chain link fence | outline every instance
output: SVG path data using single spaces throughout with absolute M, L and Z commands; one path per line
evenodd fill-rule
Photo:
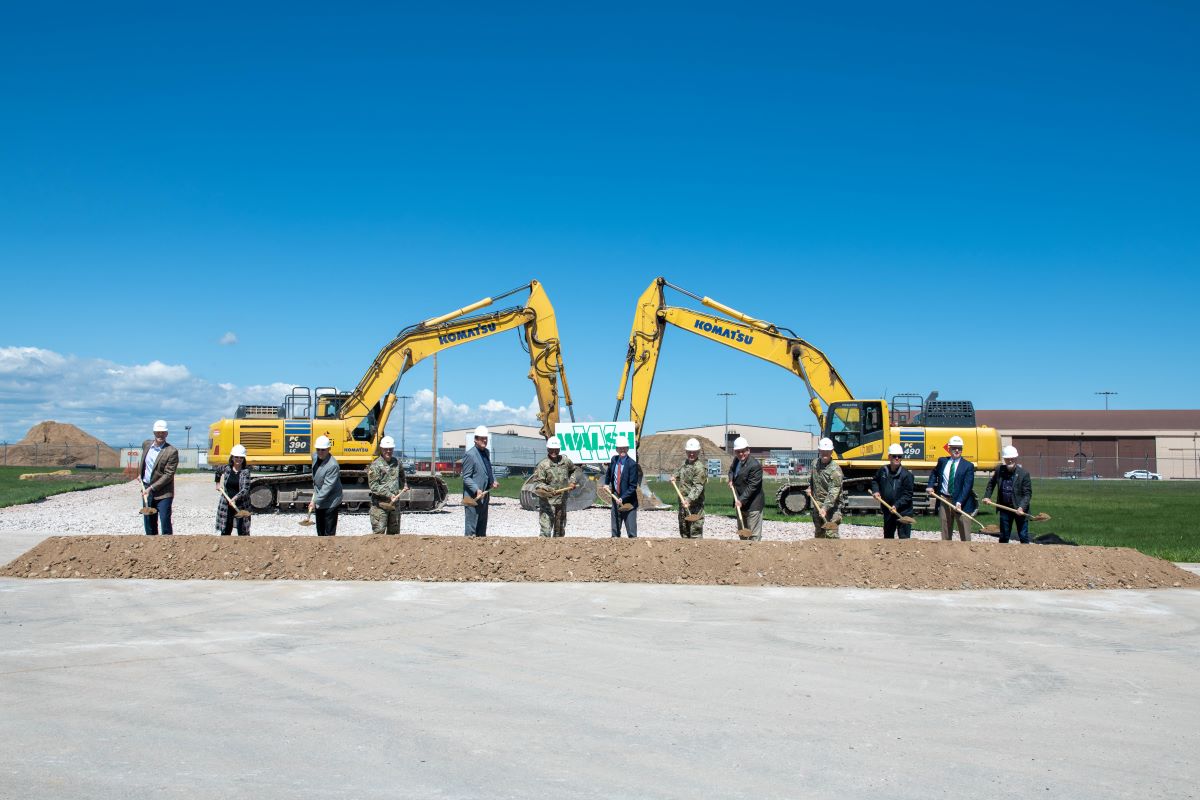
M 1148 456 L 1122 458 L 1118 457 L 1095 457 L 1083 452 L 1068 456 L 1022 452 L 1018 461 L 1035 477 L 1074 479 L 1129 479 L 1193 480 L 1200 479 L 1200 460 L 1194 456 L 1171 457 L 1167 458 Z

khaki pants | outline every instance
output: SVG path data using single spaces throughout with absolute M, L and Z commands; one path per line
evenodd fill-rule
M 941 527 L 942 540 L 947 541 L 953 540 L 953 527 L 957 526 L 961 541 L 971 541 L 972 537 L 967 518 L 960 513 L 952 509 L 943 503 L 939 503 L 938 511 Z

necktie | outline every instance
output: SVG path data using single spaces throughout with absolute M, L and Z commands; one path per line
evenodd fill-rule
M 614 487 L 619 495 L 621 492 L 621 483 L 622 461 L 618 459 L 617 467 L 615 475 L 615 483 Z
M 957 460 L 952 460 L 950 466 L 948 482 L 948 487 L 949 493 L 953 494 L 954 489 L 953 484 L 956 471 Z

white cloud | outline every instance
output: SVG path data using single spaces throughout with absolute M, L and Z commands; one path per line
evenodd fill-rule
M 238 338 L 234 332 L 227 332 L 219 339 L 219 344 L 225 346 L 237 344 Z
M 214 383 L 195 375 L 184 365 L 170 365 L 156 360 L 146 364 L 118 364 L 107 360 L 78 358 L 32 347 L 0 347 L 0 440 L 11 442 L 21 439 L 29 428 L 45 419 L 74 424 L 114 446 L 143 440 L 153 420 L 165 417 L 175 433 L 192 424 L 192 442 L 205 441 L 207 424 L 232 415 L 239 404 L 277 405 L 292 389 L 293 383 L 281 382 L 240 386 L 228 382 Z M 537 424 L 536 396 L 525 405 L 511 405 L 494 397 L 476 406 L 442 395 L 438 404 L 438 429 L 509 423 Z M 433 393 L 428 389 L 415 390 L 407 408 L 408 445 L 430 441 Z M 399 437 L 402 416 L 398 407 L 389 421 L 388 432 Z

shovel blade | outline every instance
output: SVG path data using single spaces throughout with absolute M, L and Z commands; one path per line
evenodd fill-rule
M 821 525 L 823 530 L 831 531 L 838 530 L 839 524 L 835 522 L 826 522 Z
M 1051 515 L 1044 513 L 1039 513 L 1031 518 L 1031 521 L 1036 522 L 1040 522 L 1049 521 L 1052 519 Z
M 251 512 L 244 510 L 238 510 L 235 515 L 236 518 L 247 518 L 251 516 Z
M 142 507 L 139 512 L 141 515 L 146 516 L 157 514 L 157 509 L 150 507 Z
M 738 530 L 737 533 L 740 539 L 747 540 L 751 539 L 754 536 L 753 531 L 744 528 Z
M 1001 532 L 998 525 L 987 525 L 982 528 L 980 532 L 985 534 L 998 536 Z
M 307 519 L 299 521 L 299 526 L 309 527 L 315 524 L 311 519 Z
M 911 517 L 903 516 L 899 517 L 900 524 L 910 525 L 915 524 L 915 519 Z
M 703 518 L 697 514 L 684 515 L 684 520 L 687 522 L 692 523 L 700 521 Z

